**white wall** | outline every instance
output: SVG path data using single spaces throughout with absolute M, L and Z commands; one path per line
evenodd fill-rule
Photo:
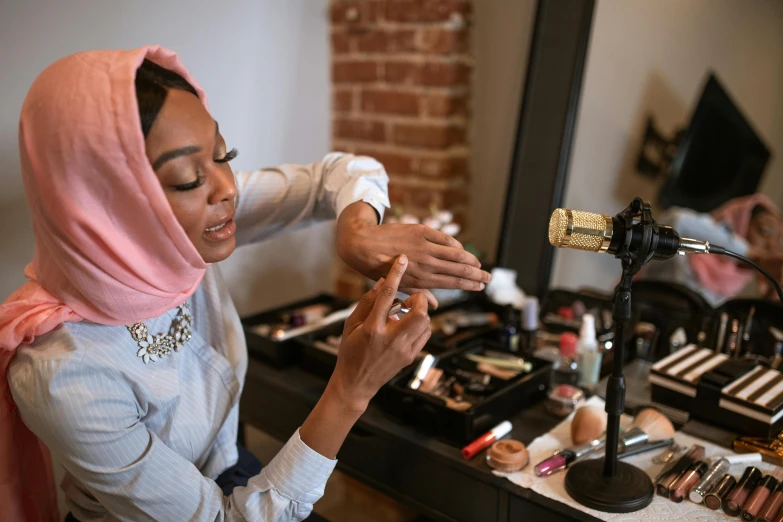
M 471 210 L 469 222 L 470 241 L 487 255 L 488 260 L 493 261 L 495 257 L 505 203 L 511 161 L 528 58 L 537 0 L 479 0 L 474 3 L 472 35 L 475 61 L 473 82 L 471 136 Z
M 613 214 L 622 209 L 637 195 L 654 200 L 658 189 L 632 172 L 647 113 L 654 114 L 661 128 L 669 131 L 686 124 L 698 96 L 708 69 L 713 69 L 774 153 L 761 189 L 783 205 L 783 24 L 783 2 L 776 0 L 598 0 L 596 9 L 565 200 L 565 207 Z M 558 251 L 556 257 L 552 285 L 571 287 L 590 286 L 610 290 L 619 278 L 619 263 L 611 257 L 572 251 Z
M 248 169 L 285 162 L 309 162 L 320 158 L 329 149 L 330 96 L 327 0 L 259 0 L 164 2 L 157 1 L 107 2 L 96 0 L 0 0 L 0 185 L 0 222 L 4 223 L 4 239 L 0 254 L 0 301 L 24 281 L 22 268 L 32 257 L 34 244 L 22 188 L 17 147 L 17 120 L 24 96 L 38 72 L 57 59 L 77 51 L 100 48 L 132 48 L 147 44 L 160 44 L 178 52 L 185 64 L 207 92 L 213 112 L 230 147 L 238 147 L 240 155 L 233 165 L 235 169 Z M 328 224 L 237 252 L 222 266 L 240 313 L 257 310 L 332 287 L 333 228 Z

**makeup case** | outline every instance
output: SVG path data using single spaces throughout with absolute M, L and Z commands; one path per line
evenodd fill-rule
M 690 412 L 694 407 L 698 384 L 703 375 L 729 359 L 728 355 L 716 353 L 712 350 L 698 347 L 691 344 L 655 363 L 650 370 L 651 397 L 653 401 L 685 411 Z
M 383 390 L 381 403 L 387 412 L 425 434 L 437 437 L 448 443 L 461 447 L 471 442 L 501 422 L 517 414 L 523 409 L 545 398 L 550 379 L 551 363 L 537 358 L 526 358 L 532 365 L 532 370 L 500 383 L 500 387 L 463 412 L 447 407 L 445 399 L 409 388 L 417 368 L 413 365 L 396 376 Z M 481 354 L 484 350 L 503 351 L 502 345 L 490 339 L 477 339 L 458 349 L 447 353 L 440 357 L 436 364 L 437 368 L 456 367 L 465 368 L 465 354 Z
M 558 316 L 559 308 L 571 308 L 576 301 L 581 301 L 585 306 L 585 311 L 599 310 L 595 323 L 597 336 L 613 331 L 612 306 L 611 296 L 590 292 L 575 292 L 563 289 L 550 289 L 541 303 L 540 316 L 543 327 L 546 331 L 557 334 L 565 332 L 579 333 L 580 325 L 579 321 L 574 320 L 573 324 L 569 324 L 568 319 L 560 317 L 557 321 L 549 321 L 547 317 Z
M 325 341 L 329 336 L 340 336 L 345 322 L 339 322 L 313 333 L 302 336 L 297 340 L 301 346 L 301 353 L 299 357 L 299 366 L 311 373 L 326 378 L 330 377 L 336 364 L 337 356 L 337 350 L 333 350 Z M 434 333 L 424 349 L 428 353 L 439 355 L 458 348 L 479 337 L 489 336 L 500 339 L 500 324 L 459 329 L 451 336 Z M 430 313 L 432 318 L 457 311 L 463 311 L 467 313 L 495 312 L 502 320 L 502 308 L 488 300 L 484 295 L 480 294 L 472 298 L 454 303 Z
M 302 337 L 298 341 L 301 346 L 301 354 L 299 360 L 299 366 L 305 370 L 313 374 L 327 379 L 331 377 L 337 362 L 337 348 L 327 350 L 322 347 L 316 346 L 316 342 L 323 343 L 328 346 L 326 339 L 331 336 L 341 336 L 344 328 L 344 321 L 341 322 L 332 324 L 317 332 Z
M 692 419 L 723 427 L 741 435 L 764 437 L 772 437 L 783 428 L 783 373 L 759 365 L 752 359 L 731 359 L 728 355 L 690 345 L 653 365 L 650 373 L 651 397 L 654 402 L 689 412 Z
M 752 366 L 753 361 L 730 359 L 703 376 L 700 382 L 694 407 L 691 413 L 693 419 L 718 425 L 742 435 L 762 437 L 773 437 L 783 429 L 783 373 L 761 366 Z
M 647 353 L 647 359 L 654 361 L 670 355 L 670 340 L 675 331 L 682 329 L 691 342 L 695 341 L 701 331 L 707 329 L 712 309 L 704 298 L 690 288 L 677 284 L 660 281 L 638 280 L 633 283 L 632 312 L 635 320 L 654 325 L 656 329 L 655 338 Z M 635 350 L 628 350 L 629 354 Z
M 754 299 L 734 299 L 726 302 L 712 312 L 707 338 L 705 342 L 707 346 L 714 347 L 720 346 L 723 351 L 728 351 L 729 340 L 732 320 L 736 319 L 741 329 L 741 349 L 743 353 L 750 352 L 763 357 L 773 358 L 776 352 L 776 345 L 782 344 L 770 330 L 775 329 L 783 334 L 783 305 L 773 301 Z M 718 342 L 718 335 L 720 331 L 721 317 L 724 313 L 728 321 L 726 325 L 726 333 L 722 342 Z M 751 309 L 755 309 L 753 318 L 750 322 L 750 331 L 746 332 L 745 328 L 749 325 L 748 316 Z
M 333 311 L 344 309 L 351 305 L 351 301 L 327 294 L 321 294 L 314 297 L 296 302 L 241 319 L 245 335 L 249 355 L 279 368 L 290 366 L 298 362 L 301 355 L 304 338 L 313 334 L 306 334 L 281 341 L 277 341 L 271 336 L 260 335 L 257 331 L 258 325 L 280 323 L 289 312 L 313 305 L 326 305 Z M 323 327 L 323 329 L 334 328 L 334 324 Z M 341 332 L 343 322 L 339 321 L 339 327 Z
M 514 316 L 514 321 L 517 326 L 520 322 L 520 311 L 494 303 L 483 293 L 476 293 L 467 299 L 453 303 L 430 312 L 433 323 L 445 315 L 460 311 L 466 314 L 479 313 L 494 313 L 498 318 L 498 323 L 458 329 L 454 334 L 450 335 L 434 332 L 428 343 L 428 351 L 436 355 L 458 348 L 479 337 L 492 337 L 501 342 L 501 331 L 506 314 L 511 312 Z

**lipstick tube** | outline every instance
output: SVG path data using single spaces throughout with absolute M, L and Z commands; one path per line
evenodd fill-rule
M 707 507 L 712 510 L 718 510 L 721 506 L 723 500 L 734 488 L 736 484 L 736 480 L 731 474 L 725 474 L 717 484 L 704 498 L 704 502 Z
M 762 473 L 758 468 L 752 467 L 747 467 L 740 480 L 732 491 L 723 499 L 722 506 L 723 510 L 727 515 L 736 517 L 740 515 L 745 502 L 756 487 L 762 478 Z
M 757 515 L 766 502 L 771 496 L 778 484 L 777 479 L 771 475 L 766 475 L 758 484 L 744 504 L 741 515 L 743 520 L 750 522 L 754 521 Z
M 550 457 L 536 465 L 534 469 L 536 475 L 540 477 L 545 477 L 562 470 L 566 469 L 569 465 L 578 460 L 601 449 L 605 446 L 605 436 L 588 442 L 582 445 L 571 448 L 562 449 L 557 451 Z
M 781 480 L 771 495 L 762 508 L 757 517 L 757 522 L 773 522 L 783 506 L 783 480 Z
M 462 456 L 466 459 L 470 459 L 483 450 L 489 447 L 492 443 L 510 433 L 512 429 L 512 424 L 508 421 L 504 421 L 462 449 Z
M 709 467 L 707 463 L 702 461 L 695 461 L 688 469 L 677 481 L 671 489 L 669 499 L 676 503 L 682 502 L 691 489 L 698 483 L 705 474 Z
M 723 457 L 713 462 L 707 471 L 698 483 L 693 487 L 688 495 L 689 499 L 693 502 L 699 504 L 703 502 L 704 498 L 709 491 L 726 473 L 730 467 L 729 461 Z
M 761 461 L 761 454 L 757 453 L 752 453 L 748 454 L 738 454 L 719 458 L 713 461 L 707 472 L 689 493 L 689 499 L 695 503 L 702 503 L 706 495 L 715 484 L 728 472 L 731 465 L 740 464 L 749 464 Z M 719 504 L 715 509 L 720 506 Z
M 679 459 L 666 468 L 657 476 L 655 481 L 657 494 L 668 498 L 670 494 L 671 489 L 680 477 L 694 462 L 703 458 L 706 450 L 703 446 L 695 445 Z

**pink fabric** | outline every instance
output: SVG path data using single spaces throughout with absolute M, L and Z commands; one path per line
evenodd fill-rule
M 93 51 L 68 56 L 51 65 L 35 80 L 22 107 L 19 128 L 19 144 L 23 177 L 36 240 L 34 259 L 24 272 L 29 281 L 0 304 L 0 521 L 58 521 L 53 475 L 46 447 L 23 425 L 12 399 L 7 380 L 7 367 L 17 347 L 68 322 L 87 321 L 107 325 L 128 324 L 155 317 L 183 303 L 197 288 L 207 267 L 179 224 L 146 156 L 134 85 L 136 71 L 145 58 L 180 74 L 194 86 L 206 107 L 206 97 L 174 53 L 157 46 L 125 51 Z
M 716 255 L 700 256 L 695 255 L 688 258 L 701 285 L 712 292 L 724 297 L 730 297 L 739 293 L 752 279 L 755 273 L 738 264 L 731 258 Z M 753 209 L 759 204 L 779 216 L 779 211 L 773 202 L 765 195 L 757 193 L 749 196 L 734 199 L 724 204 L 712 213 L 713 218 L 716 222 L 728 224 L 735 234 L 745 238 L 748 233 Z

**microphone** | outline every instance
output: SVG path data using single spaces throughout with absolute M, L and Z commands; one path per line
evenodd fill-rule
M 620 219 L 609 215 L 566 209 L 556 209 L 552 214 L 549 225 L 549 241 L 554 247 L 575 249 L 615 255 L 624 244 L 633 252 L 644 240 L 644 226 L 635 221 L 628 231 Z M 710 243 L 682 237 L 672 228 L 664 225 L 656 225 L 658 231 L 657 238 L 652 241 L 653 259 L 663 260 L 677 255 L 710 253 Z

